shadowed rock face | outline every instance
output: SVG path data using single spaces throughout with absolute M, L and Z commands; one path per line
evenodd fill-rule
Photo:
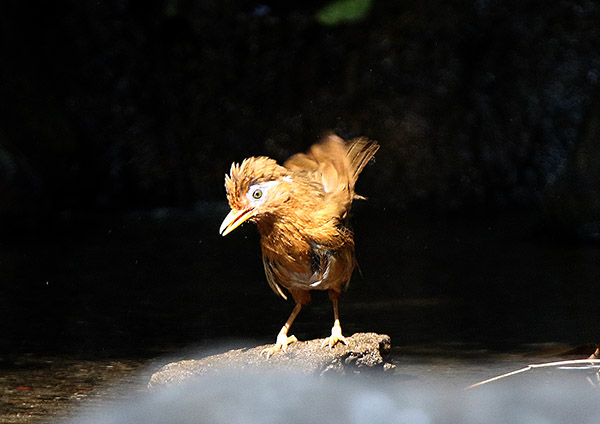
M 575 235 L 582 239 L 600 241 L 600 90 L 596 90 L 587 112 L 577 145 L 576 145 L 564 171 L 556 182 L 549 187 L 545 204 L 546 213 L 552 225 L 566 236 Z
M 232 160 L 263 153 L 280 160 L 307 147 L 327 128 L 345 137 L 365 135 L 382 143 L 376 170 L 360 177 L 369 197 L 402 208 L 417 204 L 436 209 L 481 210 L 539 205 L 546 194 L 544 190 L 563 170 L 582 130 L 582 120 L 600 73 L 600 9 L 597 2 L 568 0 L 537 7 L 527 3 L 440 1 L 431 3 L 381 0 L 376 2 L 370 15 L 360 23 L 325 28 L 314 20 L 315 2 L 297 2 L 284 7 L 254 9 L 239 1 L 153 3 L 140 8 L 135 2 L 79 2 L 30 8 L 18 2 L 4 9 L 0 21 L 8 60 L 0 70 L 3 98 L 0 108 L 0 187 L 5 195 L 0 206 L 0 217 L 38 221 L 47 215 L 67 219 L 80 209 L 120 210 L 127 207 L 188 206 L 198 199 L 223 199 L 222 177 Z
M 168 364 L 152 376 L 149 387 L 154 389 L 176 385 L 210 372 L 228 372 L 245 370 L 286 371 L 294 373 L 323 375 L 328 374 L 350 374 L 366 371 L 380 371 L 391 369 L 392 365 L 386 361 L 389 357 L 391 346 L 390 336 L 373 333 L 357 333 L 347 338 L 347 346 L 339 343 L 331 350 L 327 347 L 322 347 L 323 339 L 296 342 L 289 345 L 287 352 L 279 352 L 273 355 L 268 359 L 262 354 L 263 350 L 271 345 L 231 350 L 222 354 L 214 355 L 198 360 L 187 360 Z

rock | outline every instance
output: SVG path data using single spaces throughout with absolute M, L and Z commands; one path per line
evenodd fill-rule
M 391 348 L 391 340 L 389 336 L 373 333 L 357 333 L 347 338 L 347 346 L 339 343 L 330 350 L 328 347 L 321 347 L 324 339 L 317 339 L 292 343 L 288 347 L 287 352 L 279 352 L 273 355 L 268 359 L 260 352 L 273 345 L 266 345 L 249 348 L 235 349 L 221 354 L 213 355 L 197 360 L 185 360 L 168 364 L 152 375 L 148 387 L 153 388 L 174 386 L 209 372 L 229 371 L 239 369 L 249 370 L 254 369 L 283 370 L 297 373 L 322 375 L 330 373 L 351 374 L 368 370 L 383 371 L 393 368 L 392 364 L 387 361 Z

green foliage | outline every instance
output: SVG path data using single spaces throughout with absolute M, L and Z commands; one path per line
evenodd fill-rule
M 318 22 L 324 25 L 331 26 L 338 25 L 342 23 L 353 22 L 360 20 L 367 16 L 372 6 L 372 0 L 334 0 L 326 5 L 317 12 L 315 16 Z

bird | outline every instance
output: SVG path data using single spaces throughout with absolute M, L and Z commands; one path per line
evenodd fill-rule
M 264 270 L 268 284 L 276 294 L 287 300 L 286 290 L 293 298 L 295 305 L 289 317 L 279 332 L 274 345 L 264 351 L 267 358 L 279 351 L 286 352 L 289 344 L 297 341 L 296 336 L 288 336 L 289 329 L 303 307 L 311 302 L 311 290 L 327 290 L 333 307 L 334 321 L 330 336 L 324 339 L 322 348 L 328 345 L 331 350 L 337 343 L 348 344 L 342 332 L 339 316 L 339 299 L 342 291 L 347 288 L 356 264 L 353 232 L 349 225 L 349 216 L 352 203 L 354 199 L 366 199 L 354 192 L 357 177 L 379 149 L 379 143 L 362 136 L 348 141 L 329 131 L 305 153 L 296 153 L 281 165 L 267 156 L 250 157 L 231 165 L 229 175 L 225 175 L 226 196 L 231 209 L 218 230 L 223 237 L 245 222 L 255 222 L 259 232 Z

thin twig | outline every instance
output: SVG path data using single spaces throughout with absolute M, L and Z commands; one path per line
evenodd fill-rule
M 597 364 L 596 366 L 600 367 L 600 359 L 582 359 L 578 360 L 573 360 L 557 361 L 548 363 L 536 364 L 531 364 L 524 368 L 500 375 L 480 382 L 474 384 L 466 388 L 469 389 L 474 388 L 500 379 L 514 375 L 536 368 L 552 367 L 570 365 L 581 364 L 585 364 L 589 365 L 594 366 L 593 364 Z
M 588 376 L 586 376 L 586 380 L 593 386 L 591 387 L 598 388 L 598 385 Z

